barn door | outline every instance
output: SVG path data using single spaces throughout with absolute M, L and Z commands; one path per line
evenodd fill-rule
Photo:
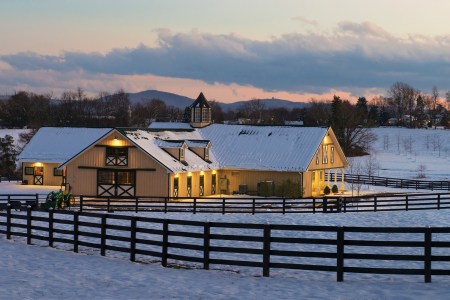
M 179 182 L 179 178 L 177 177 L 174 178 L 173 191 L 173 197 L 178 197 Z
M 135 195 L 135 171 L 115 170 L 98 170 L 97 179 L 97 195 L 101 197 L 131 197 Z
M 199 182 L 199 194 L 200 196 L 204 196 L 204 175 L 200 175 Z
M 216 194 L 216 174 L 212 174 L 211 189 L 211 194 L 214 194 L 212 195 Z
M 188 176 L 187 179 L 187 197 L 191 197 L 192 191 L 192 176 Z
M 43 185 L 44 179 L 44 167 L 34 167 L 34 171 L 33 184 L 36 185 Z

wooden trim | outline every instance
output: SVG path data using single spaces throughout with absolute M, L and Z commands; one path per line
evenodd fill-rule
M 79 169 L 83 169 L 102 170 L 112 170 L 135 171 L 156 171 L 156 169 L 154 168 L 124 168 L 104 167 L 86 166 L 78 166 Z
M 119 146 L 103 145 L 94 145 L 94 147 L 103 147 L 107 148 L 105 147 L 118 148 L 137 148 L 137 147 L 133 145 L 123 146 Z

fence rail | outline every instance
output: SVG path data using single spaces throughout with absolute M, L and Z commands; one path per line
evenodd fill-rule
M 450 261 L 450 228 L 394 227 L 348 227 L 208 222 L 163 219 L 121 215 L 102 214 L 73 211 L 60 211 L 37 212 L 29 208 L 24 212 L 14 212 L 9 205 L 6 212 L 0 213 L 0 232 L 10 239 L 15 236 L 25 238 L 27 243 L 45 243 L 51 247 L 69 247 L 75 252 L 86 249 L 95 249 L 103 256 L 111 252 L 123 253 L 132 261 L 149 258 L 156 259 L 165 267 L 171 264 L 185 264 L 208 269 L 213 265 L 257 268 L 261 269 L 263 276 L 269 276 L 272 269 L 335 272 L 337 281 L 343 281 L 346 273 L 356 273 L 406 275 L 420 275 L 425 282 L 431 282 L 433 276 L 450 275 L 450 270 L 445 262 Z M 398 250 L 395 255 L 388 251 L 393 248 Z
M 357 196 L 346 196 L 334 195 L 318 198 L 261 198 L 235 197 L 231 198 L 221 197 L 196 198 L 144 197 L 120 198 L 102 198 L 83 196 L 77 197 L 75 203 L 71 208 L 72 210 L 87 211 L 132 211 L 136 212 L 147 211 L 170 213 L 168 212 L 209 213 L 227 214 L 232 213 L 247 213 L 251 214 L 268 213 L 288 214 L 295 213 L 336 213 L 359 212 L 397 211 L 408 210 L 431 210 L 450 209 L 450 193 L 410 193 L 406 194 L 384 194 Z M 12 205 L 14 209 L 23 210 L 29 205 L 35 208 L 39 208 L 39 204 L 45 201 L 45 195 L 37 194 L 0 194 L 0 209 L 5 209 L 8 203 Z
M 196 198 L 138 197 L 124 199 L 110 198 L 100 198 L 85 196 L 81 196 L 77 199 L 76 204 L 80 211 L 100 210 L 105 211 L 153 211 L 166 213 L 171 212 L 210 213 L 248 213 L 252 214 L 263 213 L 279 213 L 283 214 L 296 213 L 317 213 L 354 212 L 416 210 L 450 209 L 450 193 L 413 193 L 409 194 L 386 194 L 355 196 L 345 196 L 335 195 L 318 198 L 261 198 L 235 197 L 231 198 L 221 197 Z
M 419 180 L 405 179 L 384 177 L 350 174 L 344 174 L 344 181 L 349 183 L 360 184 L 365 184 L 379 186 L 389 187 L 393 188 L 412 189 L 422 189 L 435 190 L 450 191 L 450 181 L 431 181 Z M 336 181 L 342 181 L 342 174 L 337 174 Z M 330 173 L 330 181 L 334 181 L 335 175 Z

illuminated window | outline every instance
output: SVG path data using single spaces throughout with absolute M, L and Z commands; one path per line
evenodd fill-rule
M 127 166 L 128 164 L 128 148 L 108 147 L 106 149 L 106 159 L 105 164 L 108 166 Z
M 328 158 L 327 154 L 328 150 L 328 145 L 323 145 L 322 148 L 322 163 L 324 164 L 328 163 Z
M 331 147 L 330 151 L 331 149 L 330 162 L 333 163 L 334 163 L 334 148 L 332 145 Z
M 203 108 L 202 111 L 202 122 L 209 122 L 210 118 L 210 112 L 209 108 Z
M 316 165 L 318 165 L 320 161 L 319 158 L 319 151 L 317 151 L 316 156 Z

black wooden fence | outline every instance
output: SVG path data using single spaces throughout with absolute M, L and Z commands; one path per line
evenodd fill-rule
M 16 236 L 26 238 L 27 244 L 44 243 L 51 247 L 68 247 L 75 252 L 87 249 L 95 249 L 103 256 L 110 252 L 124 253 L 132 261 L 149 258 L 156 259 L 164 266 L 181 263 L 208 269 L 213 265 L 260 268 L 263 276 L 269 276 L 272 269 L 334 272 L 338 281 L 343 281 L 346 273 L 388 274 L 397 275 L 421 275 L 425 282 L 431 282 L 433 276 L 450 275 L 449 265 L 445 263 L 450 261 L 450 228 L 410 227 L 346 227 L 208 222 L 163 219 L 111 214 L 81 213 L 77 211 L 36 212 L 29 208 L 26 212 L 14 212 L 9 206 L 7 211 L 0 213 L 0 233 L 5 234 L 7 239 Z M 388 251 L 393 248 L 399 250 L 394 254 Z
M 247 213 L 251 214 L 266 213 L 288 214 L 293 213 L 327 213 L 368 212 L 389 211 L 450 209 L 450 193 L 410 193 L 408 194 L 387 194 L 356 196 L 343 196 L 335 195 L 318 198 L 306 198 L 302 199 L 292 198 L 259 198 L 237 197 L 229 198 L 225 197 L 191 198 L 149 197 L 117 198 L 101 198 L 82 196 L 76 198 L 75 205 L 69 209 L 82 211 L 132 211 L 136 212 L 145 211 L 162 212 L 215 213 L 223 214 L 236 213 Z M 8 202 L 16 210 L 24 209 L 29 205 L 36 209 L 45 199 L 45 195 L 39 194 L 0 194 L 0 209 L 5 209 Z
M 318 198 L 305 198 L 301 199 L 293 198 L 242 198 L 236 197 L 230 198 L 222 197 L 195 198 L 145 197 L 137 197 L 124 199 L 110 198 L 100 198 L 84 196 L 80 196 L 76 204 L 80 211 L 92 210 L 113 211 L 147 211 L 166 212 L 215 213 L 249 213 L 253 214 L 260 213 L 310 213 L 351 212 L 414 210 L 450 209 L 450 193 L 412 193 L 410 194 L 387 194 L 356 196 L 343 196 L 335 195 Z
M 450 191 L 450 181 L 433 181 L 419 180 L 405 179 L 384 177 L 350 174 L 344 174 L 344 181 L 350 183 L 359 184 L 363 184 L 395 188 L 410 189 L 417 189 L 439 190 Z M 342 180 L 342 174 L 337 174 L 336 178 L 337 182 Z M 330 174 L 330 181 L 333 182 L 334 180 L 334 174 Z

